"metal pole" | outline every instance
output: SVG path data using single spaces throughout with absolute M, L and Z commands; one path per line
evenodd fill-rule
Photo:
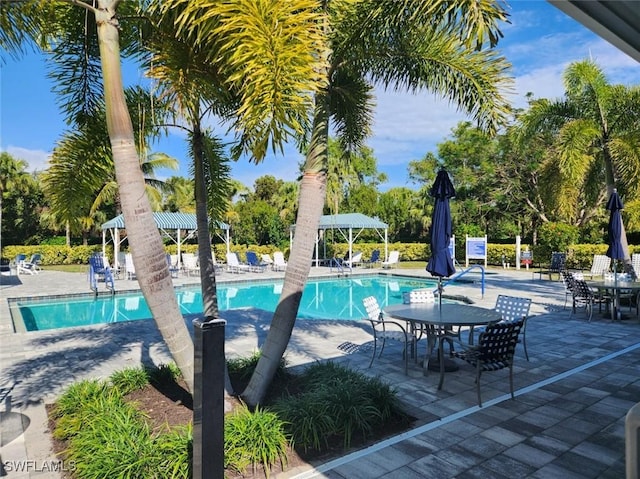
M 194 354 L 193 437 L 193 479 L 224 479 L 224 403 L 225 365 L 224 342 L 226 320 L 211 318 L 193 320 L 195 341 Z

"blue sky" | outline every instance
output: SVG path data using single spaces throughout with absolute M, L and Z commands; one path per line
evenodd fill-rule
M 640 84 L 640 65 L 544 0 L 517 0 L 509 2 L 511 24 L 502 25 L 504 36 L 498 47 L 513 65 L 512 75 L 515 79 L 515 93 L 511 100 L 516 107 L 526 107 L 525 95 L 531 91 L 535 97 L 557 98 L 563 95 L 561 74 L 570 62 L 591 58 L 603 69 L 611 83 Z M 28 162 L 31 170 L 45 170 L 48 156 L 66 128 L 56 104 L 41 55 L 31 54 L 17 61 L 8 58 L 0 67 L 0 149 Z M 383 190 L 398 186 L 410 186 L 407 175 L 407 162 L 421 158 L 428 152 L 436 152 L 437 144 L 446 139 L 455 125 L 466 118 L 453 107 L 425 92 L 414 95 L 402 92 L 385 92 L 378 89 L 376 93 L 376 108 L 373 135 L 366 143 L 373 149 L 380 171 L 387 174 L 389 181 L 379 187 Z M 258 166 L 243 159 L 232 165 L 232 176 L 251 188 L 257 177 L 268 174 L 287 180 L 295 180 L 302 157 L 293 146 L 286 149 L 284 155 L 270 156 Z M 180 172 L 162 171 L 160 177 L 178 174 L 188 176 L 188 165 L 184 135 L 175 132 L 155 146 L 154 151 L 162 151 L 180 160 Z M 128 73 L 129 81 L 134 81 L 143 74 L 131 68 Z

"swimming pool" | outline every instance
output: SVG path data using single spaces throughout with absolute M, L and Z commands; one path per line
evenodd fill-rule
M 141 292 L 95 296 L 91 294 L 39 299 L 28 298 L 8 300 L 15 331 L 38 331 L 146 319 L 152 316 Z M 376 297 L 381 307 L 402 302 L 402 292 L 418 288 L 436 288 L 436 281 L 385 275 L 371 275 L 358 277 L 314 279 L 308 281 L 304 290 L 298 315 L 300 319 L 329 319 L 350 320 L 366 318 L 366 313 L 362 305 L 362 299 L 371 295 Z M 283 284 L 282 280 L 267 282 L 217 283 L 219 310 L 223 310 L 256 307 L 273 312 L 277 305 Z M 200 314 L 203 308 L 200 286 L 175 290 L 182 314 Z

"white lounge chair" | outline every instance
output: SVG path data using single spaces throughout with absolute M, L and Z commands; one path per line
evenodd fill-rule
M 182 268 L 188 277 L 193 273 L 199 275 L 200 271 L 198 264 L 198 259 L 196 255 L 192 253 L 182 253 Z
M 272 269 L 273 269 L 273 260 L 269 254 L 262 254 L 261 257 L 261 262 L 265 264 Z
M 399 262 L 399 255 L 400 255 L 399 251 L 395 250 L 394 250 L 389 253 L 389 256 L 387 260 L 388 261 L 385 261 L 381 262 L 381 267 L 384 268 L 391 268 L 398 264 Z
M 230 252 L 226 254 L 227 260 L 227 272 L 238 273 L 246 272 L 250 271 L 250 266 L 245 264 L 240 263 L 237 254 L 233 252 Z
M 362 252 L 358 252 L 354 254 L 352 258 L 343 261 L 344 265 L 345 265 L 351 269 L 358 264 L 362 262 Z
M 34 274 L 38 274 L 40 270 L 40 264 L 42 256 L 38 253 L 32 255 L 30 259 L 17 264 L 17 274 L 23 273 L 27 273 L 32 275 Z
M 125 256 L 125 270 L 127 279 L 131 280 L 136 278 L 135 267 L 132 258 L 132 256 L 129 252 Z
M 282 252 L 277 251 L 273 253 L 273 267 L 274 271 L 283 271 L 285 270 L 287 266 L 287 262 L 285 261 L 284 256 Z

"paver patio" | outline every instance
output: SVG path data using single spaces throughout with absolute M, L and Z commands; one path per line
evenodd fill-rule
M 400 350 L 388 350 L 369 368 L 371 335 L 367 321 L 298 321 L 286 355 L 289 364 L 294 367 L 325 359 L 339 361 L 391 383 L 397 390 L 405 409 L 416 418 L 413 429 L 363 450 L 352 452 L 328 463 L 311 465 L 279 475 L 290 478 L 448 478 L 503 477 L 564 478 L 624 478 L 624 419 L 628 410 L 640 400 L 640 324 L 636 318 L 614 323 L 598 313 L 590 324 L 583 313 L 563 309 L 564 289 L 561 282 L 534 280 L 531 271 L 497 270 L 488 275 L 484 298 L 477 283 L 446 287 L 446 294 L 464 294 L 481 306 L 492 307 L 498 293 L 527 296 L 533 300 L 527 334 L 530 362 L 519 348 L 514 369 L 516 400 L 510 400 L 506 370 L 482 375 L 483 408 L 478 408 L 472 367 L 461 363 L 458 371 L 446 374 L 443 390 L 437 391 L 437 374 L 424 375 L 418 364 L 411 363 L 407 377 Z M 116 370 L 149 362 L 160 364 L 171 360 L 152 320 L 27 333 L 13 333 L 6 298 L 88 291 L 86 275 L 46 271 L 36 276 L 2 277 L 0 296 L 0 392 L 2 423 L 0 455 L 5 473 L 11 478 L 58 478 L 58 472 L 38 471 L 55 462 L 46 428 L 45 402 L 52 402 L 65 387 L 79 379 L 108 376 Z M 269 313 L 254 309 L 222 313 L 227 322 L 226 354 L 248 355 L 259 348 L 268 331 Z M 385 270 L 386 274 L 428 276 L 423 270 Z M 31 460 L 31 471 L 19 473 L 10 469 L 23 460 Z M 219 280 L 245 280 L 252 276 L 223 273 Z M 119 280 L 116 285 L 118 289 L 136 288 L 136 281 Z M 175 283 L 196 282 L 197 278 L 179 278 Z M 312 268 L 312 275 L 327 273 L 323 268 Z M 255 273 L 252 277 L 265 278 L 264 273 Z M 268 273 L 281 277 L 285 273 Z

